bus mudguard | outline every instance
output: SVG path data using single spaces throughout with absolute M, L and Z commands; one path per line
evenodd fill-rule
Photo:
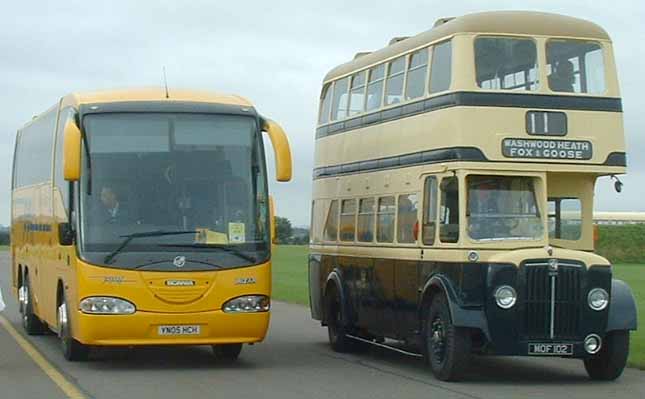
M 437 289 L 445 294 L 448 302 L 453 325 L 460 327 L 478 329 L 484 333 L 486 337 L 490 340 L 490 336 L 486 316 L 483 308 L 467 308 L 463 307 L 458 299 L 455 288 L 449 279 L 443 275 L 439 274 L 435 274 L 426 283 L 422 291 L 422 298 L 424 299 L 421 303 L 420 312 L 424 311 L 423 307 L 426 302 L 425 300 L 427 295 L 431 295 L 432 290 Z
M 618 330 L 637 330 L 637 305 L 633 294 L 629 286 L 621 280 L 616 279 L 612 279 L 611 294 L 609 305 L 609 312 L 607 328 L 607 332 Z
M 327 277 L 323 294 L 323 304 L 327 295 L 327 291 L 331 284 L 335 284 L 337 290 L 339 294 L 341 303 L 343 308 L 343 312 L 341 313 L 343 320 L 342 320 L 345 325 L 347 325 L 351 319 L 349 316 L 349 309 L 347 296 L 344 287 L 342 280 L 342 271 L 338 268 L 334 268 Z M 323 311 L 323 317 L 322 324 L 326 326 L 326 315 Z

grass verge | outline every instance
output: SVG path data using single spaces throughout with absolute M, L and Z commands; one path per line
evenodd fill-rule
M 308 293 L 308 264 L 307 260 L 308 248 L 304 246 L 276 246 L 273 257 L 273 297 L 277 300 L 304 305 L 308 305 L 309 300 Z M 614 276 L 626 282 L 630 285 L 637 300 L 639 312 L 639 321 L 645 321 L 645 265 L 631 264 L 615 264 L 614 269 Z M 645 328 L 640 328 L 638 332 L 633 332 L 631 336 L 631 344 L 629 362 L 629 366 L 645 370 Z

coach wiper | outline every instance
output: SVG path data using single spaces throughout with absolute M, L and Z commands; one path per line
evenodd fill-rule
M 168 231 L 157 230 L 147 232 L 135 233 L 128 235 L 123 235 L 119 237 L 126 238 L 119 246 L 104 258 L 104 263 L 110 264 L 115 257 L 135 238 L 150 237 L 154 237 L 171 235 L 194 234 L 199 232 L 194 230 L 190 230 Z

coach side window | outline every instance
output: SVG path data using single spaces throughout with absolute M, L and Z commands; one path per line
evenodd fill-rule
M 356 199 L 347 199 L 342 201 L 341 205 L 340 228 L 340 241 L 354 241 L 355 235 L 356 207 Z
M 446 243 L 456 243 L 459 239 L 459 200 L 458 181 L 457 177 L 449 177 L 441 179 L 441 192 L 440 215 L 440 241 Z
M 349 78 L 347 77 L 342 79 L 335 82 L 332 99 L 332 120 L 339 120 L 347 117 L 348 107 L 348 102 L 349 96 L 348 92 L 349 86 Z
M 405 56 L 402 56 L 388 63 L 388 77 L 386 83 L 386 90 L 385 105 L 390 105 L 400 103 L 403 98 L 403 87 L 405 72 Z
M 359 203 L 358 226 L 357 240 L 361 242 L 372 242 L 374 238 L 374 226 L 375 204 L 375 198 L 362 198 Z
M 426 85 L 425 84 L 427 74 L 428 58 L 428 49 L 426 48 L 411 54 L 408 68 L 406 84 L 405 97 L 406 100 L 414 99 L 424 95 Z
M 396 208 L 394 196 L 388 196 L 379 198 L 377 224 L 377 242 L 392 243 L 394 240 L 394 224 Z
M 320 108 L 319 123 L 321 124 L 328 123 L 329 119 L 330 108 L 332 95 L 332 83 L 327 83 L 329 84 L 325 85 L 322 92 Z
M 437 211 L 437 181 L 436 177 L 432 176 L 427 178 L 425 183 L 424 204 L 423 227 L 423 243 L 427 245 L 433 245 L 435 240 Z
M 407 194 L 398 196 L 397 235 L 397 241 L 400 243 L 412 243 L 416 242 L 416 229 L 418 228 L 417 219 L 418 203 L 417 194 Z
M 451 46 L 451 42 L 449 41 L 434 46 L 432 52 L 431 71 L 431 75 L 429 87 L 429 93 L 435 93 L 444 91 L 449 89 L 451 81 L 452 53 Z
M 329 212 L 326 221 L 324 229 L 324 239 L 327 241 L 336 241 L 338 233 L 338 200 L 333 200 L 330 205 Z
M 360 113 L 364 111 L 365 101 L 366 72 L 367 71 L 362 71 L 352 76 L 351 83 L 350 95 L 349 104 L 349 117 Z

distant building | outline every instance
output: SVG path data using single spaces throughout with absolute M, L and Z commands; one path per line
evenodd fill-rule
M 645 224 L 645 212 L 594 212 L 593 217 L 594 224 L 603 225 L 615 225 L 638 224 Z

